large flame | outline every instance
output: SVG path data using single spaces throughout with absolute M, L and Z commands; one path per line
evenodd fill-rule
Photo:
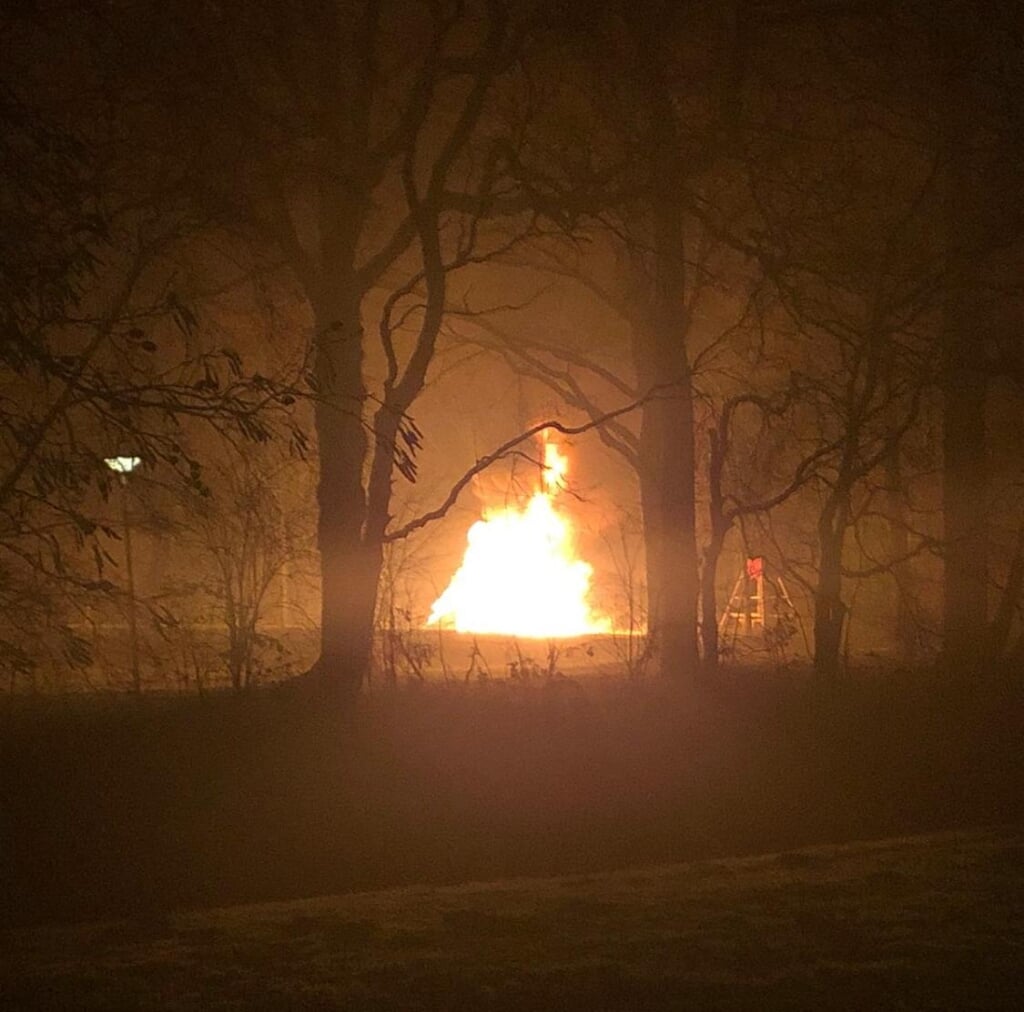
M 539 638 L 569 637 L 610 631 L 610 621 L 594 614 L 588 602 L 592 566 L 576 556 L 571 520 L 557 509 L 554 500 L 563 486 L 569 462 L 554 443 L 545 438 L 540 486 L 524 508 L 484 509 L 484 518 L 470 527 L 463 563 L 432 608 L 427 624 L 449 623 L 459 632 Z

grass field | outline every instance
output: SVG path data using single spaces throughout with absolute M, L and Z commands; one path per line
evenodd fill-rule
M 1024 817 L 1024 694 L 1012 684 L 965 696 L 942 692 L 930 681 L 891 684 L 878 679 L 828 688 L 801 681 L 766 681 L 759 672 L 743 672 L 691 695 L 664 684 L 569 680 L 421 687 L 369 696 L 351 720 L 341 721 L 304 694 L 272 690 L 238 696 L 8 698 L 0 708 L 0 927 L 131 916 L 393 887 L 585 873 L 991 825 L 1020 824 Z
M 516 1010 L 847 1009 L 1020 1009 L 1024 1002 L 1024 828 L 1015 826 L 587 875 L 441 887 L 419 887 L 168 915 L 152 918 L 0 932 L 0 1004 L 10 1009 L 447 1009 Z

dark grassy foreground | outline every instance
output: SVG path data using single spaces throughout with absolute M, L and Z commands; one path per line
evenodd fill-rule
M 0 1002 L 11 1008 L 294 1009 L 666 1010 L 697 1009 L 1020 1009 L 1024 1004 L 1024 832 L 1020 827 L 897 839 L 877 843 L 798 850 L 762 857 L 700 862 L 604 874 L 435 888 L 425 887 L 172 915 L 148 923 L 114 922 L 0 932 Z
M 347 724 L 338 721 L 293 687 L 241 696 L 0 700 L 0 926 L 124 916 L 151 921 L 169 911 L 407 885 L 593 872 L 649 864 L 739 855 L 953 828 L 1016 823 L 1024 818 L 1024 710 L 1019 682 L 993 679 L 983 691 L 942 689 L 930 678 L 875 678 L 826 688 L 805 679 L 780 680 L 749 672 L 724 678 L 698 695 L 617 681 L 431 686 L 372 696 Z

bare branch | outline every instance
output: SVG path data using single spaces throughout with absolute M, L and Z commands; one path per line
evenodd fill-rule
M 615 419 L 638 409 L 651 399 L 672 386 L 667 384 L 653 388 L 643 397 L 611 411 L 597 419 L 575 426 L 570 426 L 556 419 L 547 420 L 534 425 L 502 444 L 491 453 L 481 458 L 456 481 L 441 505 L 396 529 L 385 534 L 384 541 L 388 543 L 402 539 L 433 522 L 444 517 L 456 503 L 459 497 L 475 476 L 481 473 L 498 461 L 515 452 L 517 447 L 546 430 L 552 429 L 566 435 L 578 435 L 600 427 Z

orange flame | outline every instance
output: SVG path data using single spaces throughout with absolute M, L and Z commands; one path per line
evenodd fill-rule
M 540 487 L 532 496 L 525 508 L 484 509 L 484 518 L 470 528 L 462 564 L 433 606 L 426 624 L 449 623 L 459 632 L 539 638 L 569 637 L 610 631 L 610 621 L 594 614 L 588 602 L 592 567 L 576 555 L 571 520 L 555 506 L 554 499 L 564 487 L 569 461 L 545 435 Z

